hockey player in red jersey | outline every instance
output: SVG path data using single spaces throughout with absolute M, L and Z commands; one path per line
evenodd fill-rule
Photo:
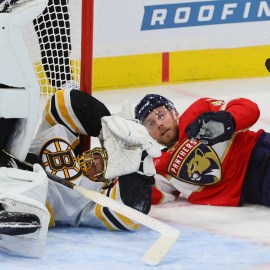
M 155 167 L 157 171 L 156 182 L 152 198 L 154 204 L 175 200 L 180 194 L 191 203 L 218 206 L 240 206 L 246 203 L 270 205 L 270 134 L 261 129 L 256 132 L 248 130 L 258 119 L 260 114 L 258 106 L 253 102 L 244 98 L 239 98 L 226 101 L 209 98 L 202 98 L 193 103 L 183 114 L 179 115 L 171 101 L 160 95 L 150 94 L 144 97 L 137 105 L 135 109 L 135 116 L 147 129 L 152 137 L 165 147 L 162 151 L 162 156 L 154 159 Z

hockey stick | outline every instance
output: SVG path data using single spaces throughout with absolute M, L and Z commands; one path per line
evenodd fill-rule
M 136 210 L 132 208 L 118 202 L 98 192 L 94 191 L 78 186 L 74 185 L 69 187 L 76 190 L 81 193 L 84 197 L 112 210 L 129 218 L 143 225 L 160 233 L 160 237 L 158 239 L 148 250 L 144 255 L 142 259 L 146 263 L 152 265 L 156 265 L 160 263 L 163 258 L 168 252 L 177 240 L 179 236 L 179 231 L 172 227 L 155 219 Z M 51 179 L 57 181 L 59 180 Z
M 64 185 L 67 187 L 75 190 L 82 194 L 84 197 L 96 203 L 109 208 L 116 212 L 125 216 L 147 227 L 160 233 L 160 236 L 145 253 L 142 259 L 146 264 L 153 265 L 158 265 L 161 261 L 166 255 L 178 239 L 180 232 L 174 228 L 166 224 L 140 212 L 132 208 L 118 202 L 98 192 L 87 189 L 76 185 L 50 173 L 46 172 L 48 178 L 54 181 Z M 19 161 L 30 168 L 34 167 L 32 164 L 25 161 L 23 162 Z M 16 161 L 18 160 L 8 153 L 4 152 Z

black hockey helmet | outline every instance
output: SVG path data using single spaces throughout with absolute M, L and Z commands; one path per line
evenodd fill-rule
M 135 118 L 139 120 L 141 122 L 145 121 L 144 120 L 148 115 L 150 113 L 156 108 L 161 106 L 165 106 L 168 109 L 173 109 L 175 108 L 173 102 L 172 102 L 166 98 L 160 95 L 154 94 L 148 94 L 136 105 L 135 110 Z

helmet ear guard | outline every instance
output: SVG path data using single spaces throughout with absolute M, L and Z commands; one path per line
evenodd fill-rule
M 93 148 L 84 152 L 78 157 L 78 161 L 84 175 L 93 181 L 106 183 L 104 184 L 107 186 L 111 184 L 111 182 L 115 179 L 105 179 L 105 174 L 108 163 L 108 156 L 107 152 L 105 148 L 97 147 Z

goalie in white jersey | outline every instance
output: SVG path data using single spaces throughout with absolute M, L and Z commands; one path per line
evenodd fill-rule
M 12 158 L 3 151 L 0 155 L 0 182 L 2 188 L 0 192 L 0 224 L 5 225 L 0 228 L 1 239 L 0 247 L 16 254 L 34 257 L 41 257 L 44 251 L 49 221 L 51 226 L 58 225 L 87 226 L 105 228 L 109 230 L 136 230 L 141 225 L 107 208 L 88 200 L 78 192 L 63 185 L 48 179 L 40 166 L 34 163 L 39 163 L 50 173 L 82 187 L 102 193 L 110 198 L 146 214 L 150 211 L 151 203 L 151 198 L 155 169 L 152 161 L 152 157 L 161 155 L 159 148 L 143 126 L 132 120 L 128 120 L 118 115 L 111 116 L 105 105 L 86 93 L 76 90 L 60 90 L 48 101 L 44 114 L 44 118 L 30 149 L 26 161 L 35 164 L 33 172 L 20 170 L 28 168 L 24 163 Z M 100 136 L 103 147 L 93 149 L 78 156 L 77 151 L 79 144 L 78 134 L 84 134 L 90 136 Z M 20 227 L 9 226 L 15 222 L 22 224 Z M 3 167 L 18 167 L 13 169 Z M 30 247 L 25 249 L 25 244 Z
M 40 157 L 46 170 L 51 173 L 75 184 L 92 190 L 101 192 L 105 195 L 144 213 L 148 213 L 151 206 L 151 191 L 154 180 L 153 176 L 155 172 L 150 155 L 155 156 L 160 154 L 159 148 L 151 138 L 146 130 L 142 130 L 142 126 L 131 120 L 127 120 L 117 115 L 111 116 L 105 105 L 93 97 L 83 92 L 76 90 L 59 90 L 48 102 L 45 109 L 41 125 L 30 149 L 31 152 Z M 108 209 L 86 199 L 79 193 L 60 184 L 50 180 L 48 190 L 47 205 L 51 215 L 50 225 L 92 226 L 106 228 L 110 230 L 136 230 L 140 225 Z M 79 133 L 90 136 L 99 136 L 105 148 L 96 148 L 78 156 L 78 151 L 80 144 L 78 137 Z
M 36 125 L 37 113 L 34 108 L 38 109 L 37 94 L 40 89 L 23 38 L 23 26 L 33 21 L 37 32 L 40 44 L 47 39 L 47 31 L 41 31 L 48 26 L 40 20 L 48 17 L 47 1 L 38 0 L 22 1 L 0 0 L 1 27 L 2 26 L 0 46 L 2 50 L 0 87 L 7 93 L 7 89 L 15 87 L 19 94 L 16 101 L 23 95 L 21 102 L 29 101 L 23 110 L 24 114 L 18 113 L 14 116 L 13 102 L 2 107 L 8 110 L 0 121 L 1 130 L 0 143 L 0 248 L 16 254 L 35 257 L 41 257 L 44 251 L 49 223 L 53 225 L 91 226 L 105 228 L 111 230 L 135 230 L 140 226 L 131 220 L 84 198 L 80 193 L 48 179 L 42 167 L 36 163 L 40 163 L 47 171 L 77 185 L 100 192 L 111 198 L 140 211 L 147 214 L 150 209 L 154 169 L 151 157 L 159 155 L 159 149 L 146 130 L 140 125 L 131 120 L 126 120 L 116 115 L 111 117 L 105 105 L 90 96 L 77 90 L 65 91 L 59 89 L 48 103 L 45 112 L 43 122 L 31 147 L 30 152 L 26 160 L 34 165 L 30 172 L 25 170 L 30 168 L 13 158 L 3 150 L 9 150 L 17 159 L 23 160 L 27 153 Z M 78 134 L 103 137 L 104 143 L 101 148 L 87 153 L 78 159 L 79 147 Z M 56 79 L 55 72 L 51 72 L 52 76 L 49 76 L 50 68 L 58 64 L 50 50 L 46 48 L 42 63 L 46 74 L 52 86 L 58 88 L 72 78 L 71 74 L 64 81 Z M 69 57 L 70 48 L 60 53 L 64 57 L 65 71 L 69 65 Z M 58 40 L 54 35 L 50 35 L 49 44 L 58 44 Z M 69 33 L 66 37 L 61 33 L 62 40 L 69 40 Z M 67 8 L 67 1 L 61 1 L 62 7 Z M 58 20 L 53 26 L 59 32 Z M 69 28 L 68 18 L 65 18 L 65 25 Z M 18 126 L 16 117 L 22 118 Z M 34 20 L 44 10 L 44 15 Z M 12 149 L 6 146 L 12 141 Z M 49 5 L 53 9 L 57 9 L 55 5 Z M 22 131 L 23 124 L 28 127 Z M 59 13 L 57 19 L 63 16 Z M 8 101 L 14 100 L 9 96 Z M 14 89 L 9 94 L 14 93 Z
M 47 25 L 43 20 L 47 20 L 49 13 L 56 11 L 56 23 L 51 26 L 59 32 L 59 19 L 63 15 L 52 1 L 48 4 L 46 0 L 0 0 L 1 28 L 0 40 L 1 64 L 0 88 L 8 102 L 2 101 L 0 124 L 1 128 L 0 147 L 0 248 L 21 255 L 36 257 L 42 256 L 46 240 L 49 222 L 53 225 L 92 226 L 106 228 L 110 230 L 136 230 L 140 225 L 124 217 L 86 199 L 76 191 L 47 179 L 46 174 L 38 162 L 49 172 L 75 184 L 100 192 L 113 199 L 145 213 L 150 209 L 154 169 L 151 157 L 161 154 L 146 130 L 136 123 L 117 116 L 112 116 L 103 104 L 85 93 L 75 90 L 68 91 L 59 90 L 48 103 L 42 124 L 33 143 L 26 161 L 34 163 L 33 169 L 26 171 L 23 163 L 15 159 L 24 160 L 35 130 L 37 118 L 39 85 L 23 38 L 24 26 L 33 21 L 42 51 L 43 41 L 48 42 Z M 59 52 L 59 42 L 70 41 L 69 18 L 65 15 L 64 22 L 67 30 L 60 32 L 61 41 L 53 33 L 49 38 L 50 47 L 46 49 L 41 61 L 51 86 L 57 89 L 72 78 L 69 65 L 70 46 L 60 46 L 64 51 Z M 104 136 L 104 148 L 85 153 L 78 161 L 79 146 L 78 135 Z M 57 47 L 57 55 L 63 55 L 64 70 L 69 73 L 69 77 L 60 80 L 54 71 L 59 63 L 49 48 Z M 14 93 L 18 93 L 16 101 L 27 103 L 23 110 L 13 102 Z M 63 0 L 60 6 L 67 10 L 68 1 Z M 16 158 L 11 156 L 3 150 L 9 150 Z M 44 11 L 43 16 L 38 16 Z

